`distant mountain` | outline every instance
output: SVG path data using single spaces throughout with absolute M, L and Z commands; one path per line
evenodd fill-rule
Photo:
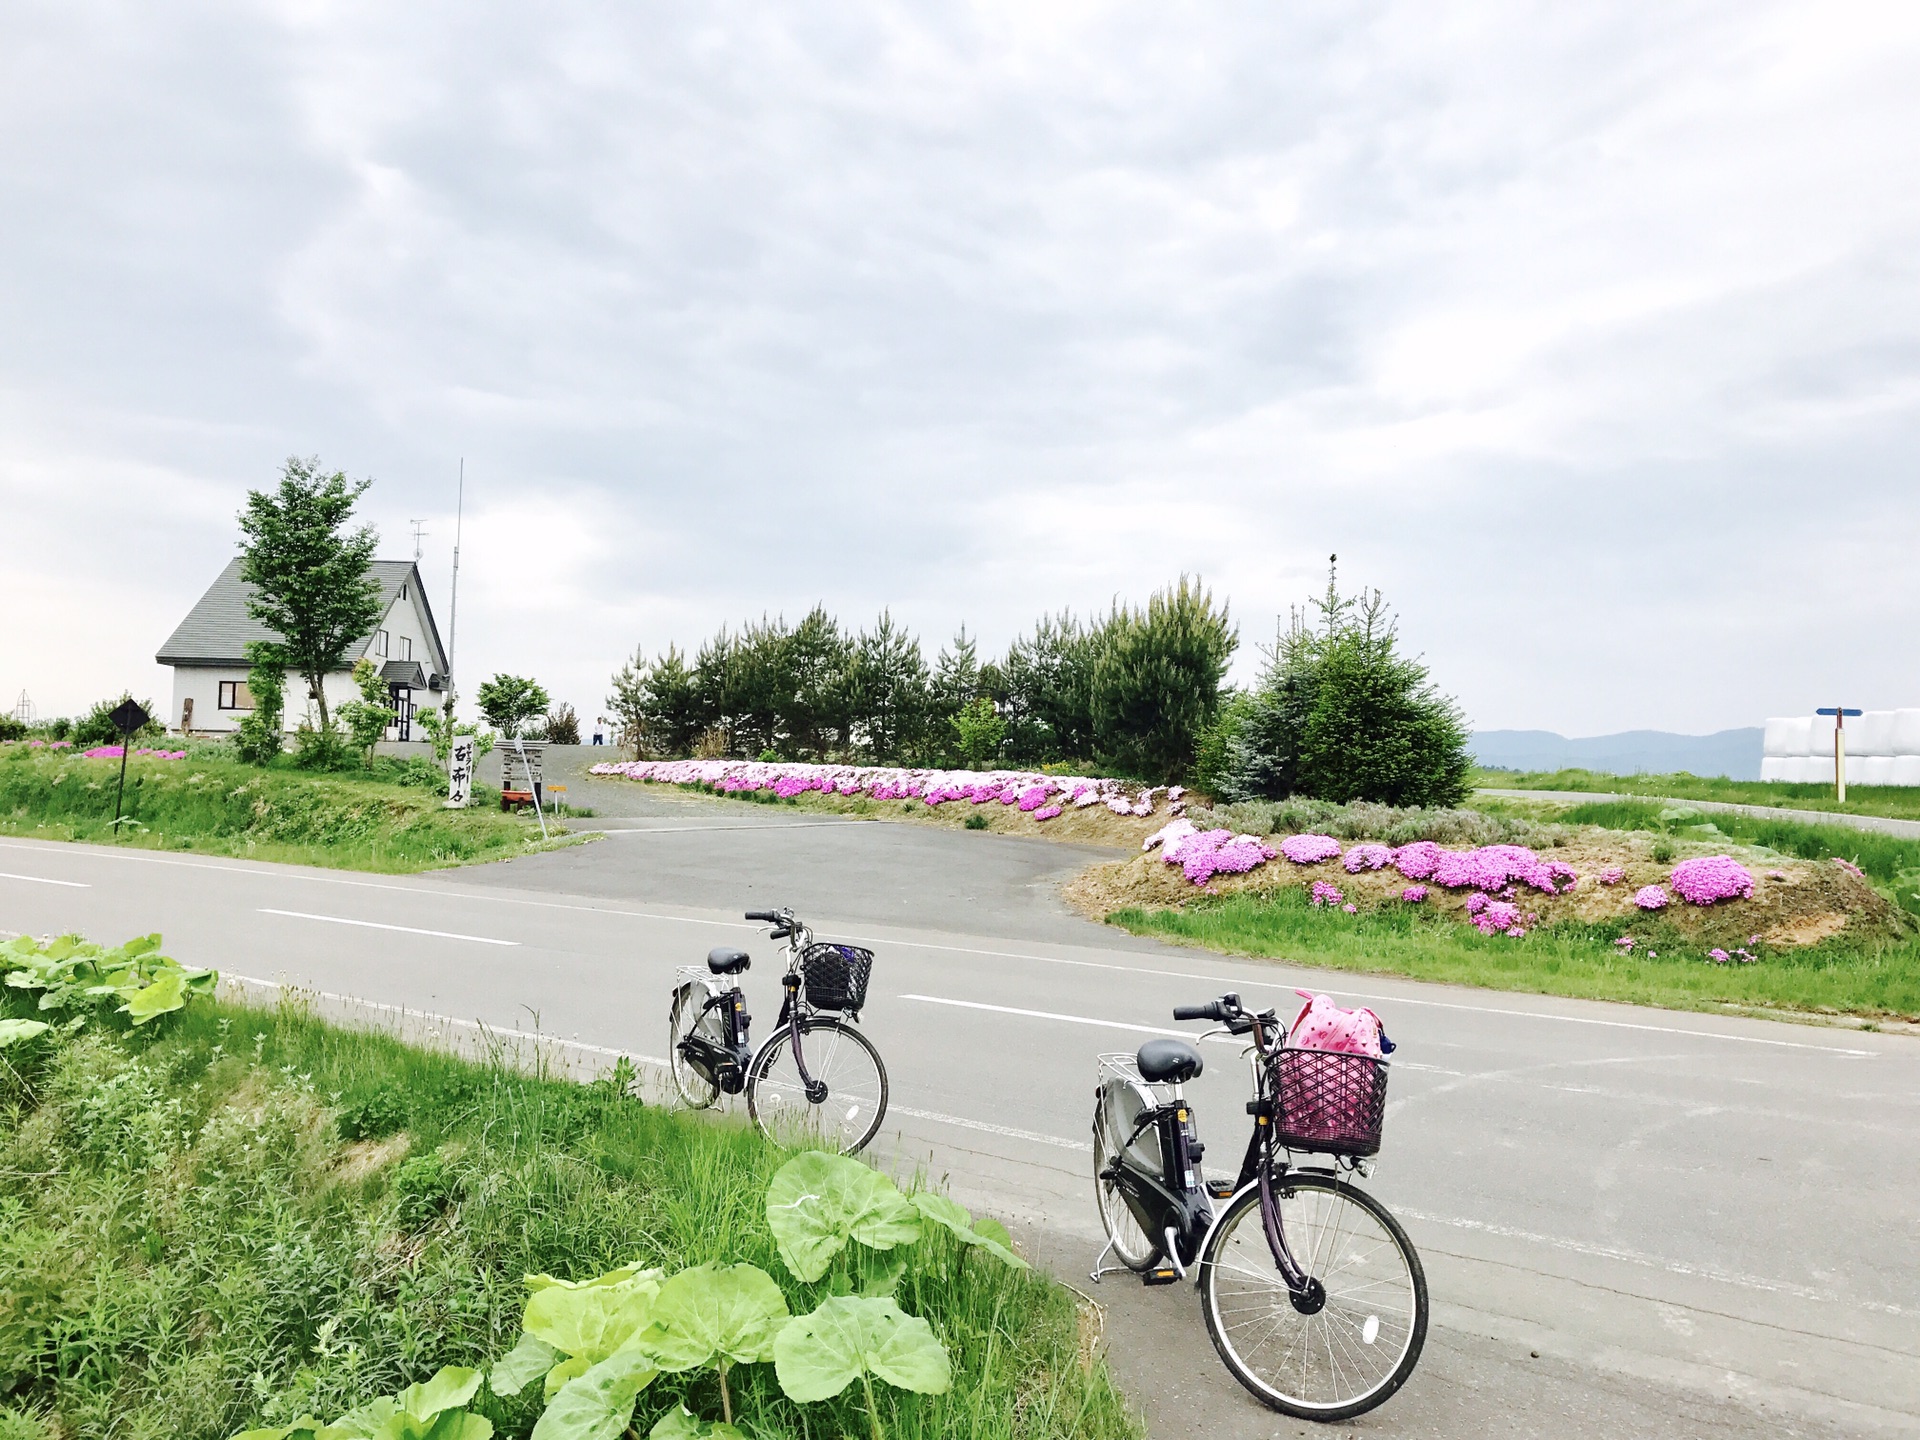
M 1686 772 L 1701 776 L 1721 776 L 1738 780 L 1759 780 L 1763 748 L 1763 729 L 1749 726 L 1700 736 L 1642 729 L 1597 737 L 1571 738 L 1540 730 L 1499 730 L 1474 732 L 1470 746 L 1479 764 L 1486 767 L 1526 771 L 1547 771 L 1576 768 L 1623 775 Z

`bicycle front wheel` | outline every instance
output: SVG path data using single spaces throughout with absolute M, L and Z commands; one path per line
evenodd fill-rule
M 1428 1317 L 1427 1289 L 1421 1263 L 1402 1227 L 1377 1200 L 1332 1176 L 1292 1174 L 1276 1181 L 1274 1194 L 1289 1251 L 1324 1292 L 1296 1301 L 1279 1271 L 1265 1238 L 1257 1185 L 1246 1188 L 1229 1206 L 1216 1225 L 1200 1260 L 1203 1311 L 1215 1348 L 1237 1380 L 1263 1403 L 1290 1416 L 1318 1421 L 1342 1420 L 1373 1409 L 1397 1391 L 1414 1369 L 1424 1343 Z
M 887 1106 L 888 1082 L 884 1064 L 872 1043 L 851 1024 L 838 1019 L 810 1018 L 800 1022 L 800 1044 L 808 1077 L 826 1087 L 825 1097 L 812 1101 L 795 1062 L 791 1023 L 774 1030 L 754 1059 L 747 1086 L 748 1110 L 757 1126 L 774 1142 L 785 1145 L 811 1145 L 848 1154 L 859 1152 L 879 1131 Z

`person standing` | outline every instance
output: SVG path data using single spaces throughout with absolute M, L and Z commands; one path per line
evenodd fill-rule
M 595 746 L 602 746 L 605 742 L 605 729 L 606 721 L 605 717 L 598 717 L 596 720 L 591 743 Z

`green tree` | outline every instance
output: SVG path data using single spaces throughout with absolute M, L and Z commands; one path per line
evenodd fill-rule
M 483 717 L 507 739 L 519 738 L 521 727 L 530 719 L 545 713 L 549 704 L 549 695 L 535 680 L 500 673 L 481 685 L 475 697 Z
M 396 714 L 391 702 L 391 693 L 379 670 L 370 659 L 363 657 L 355 663 L 351 675 L 359 697 L 340 706 L 340 718 L 346 726 L 350 743 L 361 752 L 363 764 L 370 765 L 375 747 L 395 720 Z
M 340 668 L 348 651 L 374 628 L 381 615 L 381 592 L 369 569 L 377 537 L 370 525 L 347 530 L 356 503 L 372 481 L 349 482 L 343 472 L 322 475 L 318 459 L 292 457 L 286 463 L 275 491 L 252 491 L 238 521 L 243 534 L 241 578 L 255 588 L 248 601 L 248 613 L 281 637 L 280 646 L 290 668 L 303 677 L 318 704 L 321 732 L 332 732 L 324 686 L 324 676 Z
M 284 689 L 287 664 L 281 648 L 271 642 L 249 641 L 245 649 L 250 668 L 246 685 L 253 708 L 239 720 L 235 747 L 242 759 L 264 767 L 280 752 L 284 743 Z
M 949 719 L 949 723 L 959 750 L 968 767 L 976 770 L 984 768 L 996 758 L 1006 731 L 1006 723 L 988 697 L 980 695 Z
M 1115 608 L 1105 626 L 1090 679 L 1094 736 L 1100 760 L 1116 769 L 1150 779 L 1182 779 L 1192 766 L 1200 737 L 1217 718 L 1221 682 L 1238 639 L 1225 605 L 1215 608 L 1209 591 L 1182 575 L 1176 585 L 1153 595 L 1144 610 Z
M 846 753 L 851 725 L 848 684 L 853 647 L 821 605 L 817 605 L 783 640 L 777 674 L 777 744 L 796 759 L 823 760 L 836 750 Z
M 871 630 L 862 633 L 855 644 L 849 667 L 850 741 L 866 759 L 883 764 L 902 763 L 917 749 L 923 737 L 930 698 L 930 679 L 918 639 L 897 625 L 884 610 Z
M 998 667 L 1003 689 L 997 696 L 1008 716 L 1009 758 L 1016 763 L 1031 764 L 1090 758 L 1094 754 L 1091 682 L 1099 635 L 1083 626 L 1066 610 L 1058 616 L 1043 616 L 1030 636 L 1017 638 Z
M 648 693 L 652 667 L 646 659 L 643 647 L 637 646 L 632 657 L 612 676 L 610 692 L 605 702 L 621 734 L 633 749 L 637 761 L 652 748 L 648 710 Z

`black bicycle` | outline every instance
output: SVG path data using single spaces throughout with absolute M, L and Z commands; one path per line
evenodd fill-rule
M 782 1144 L 811 1144 L 853 1154 L 866 1146 L 881 1127 L 889 1096 L 885 1066 L 873 1044 L 855 1027 L 864 1003 L 874 955 L 856 946 L 814 942 L 812 931 L 789 910 L 750 912 L 744 918 L 770 924 L 770 938 L 786 941 L 785 995 L 776 1027 L 756 1051 L 749 1043 L 750 1019 L 737 978 L 751 967 L 744 950 L 721 946 L 709 951 L 705 968 L 681 966 L 670 1012 L 670 1067 L 677 1094 L 692 1108 L 708 1108 L 723 1094 L 745 1094 L 750 1116 L 766 1136 Z
M 1092 1279 L 1125 1267 L 1150 1284 L 1171 1284 L 1194 1271 L 1211 1339 L 1230 1372 L 1265 1405 L 1299 1418 L 1333 1422 L 1371 1410 L 1399 1390 L 1418 1362 L 1429 1319 L 1423 1266 L 1399 1222 L 1351 1180 L 1379 1150 L 1388 1065 L 1370 1056 L 1285 1047 L 1286 1029 L 1274 1011 L 1251 1014 L 1231 993 L 1205 1005 L 1175 1007 L 1174 1019 L 1218 1022 L 1206 1035 L 1250 1036 L 1253 1131 L 1236 1181 L 1206 1182 L 1199 1167 L 1205 1151 L 1182 1087 L 1203 1072 L 1196 1046 L 1173 1037 L 1150 1040 L 1134 1054 L 1101 1055 L 1093 1127 L 1096 1194 L 1108 1241 Z M 1330 1165 L 1296 1165 L 1294 1152 L 1331 1156 Z M 1108 1252 L 1122 1264 L 1105 1266 Z

